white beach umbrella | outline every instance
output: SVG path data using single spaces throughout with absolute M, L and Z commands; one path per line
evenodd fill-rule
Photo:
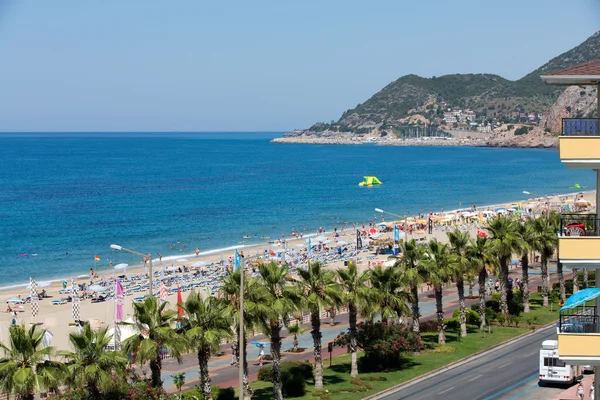
M 321 235 L 313 239 L 317 242 L 322 242 L 328 239 L 325 236 Z
M 52 283 L 48 281 L 40 281 L 42 282 L 37 282 L 37 287 L 39 288 L 43 288 L 51 286 Z M 30 290 L 31 288 L 31 283 L 29 286 L 28 284 L 26 288 Z
M 128 264 L 126 263 L 120 263 L 114 266 L 115 271 L 116 270 L 126 269 L 128 266 Z
M 106 290 L 106 288 L 100 285 L 95 284 L 97 285 L 92 285 L 88 287 L 89 292 L 90 291 L 99 292 L 105 292 Z

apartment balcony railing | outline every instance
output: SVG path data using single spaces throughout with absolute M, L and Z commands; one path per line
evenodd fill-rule
M 591 333 L 600 333 L 600 317 L 596 313 L 596 306 L 587 307 L 581 306 L 560 314 L 559 325 L 559 333 L 582 333 L 586 334 Z
M 600 136 L 600 118 L 564 118 L 562 121 L 562 136 Z
M 567 213 L 561 214 L 560 223 L 560 228 L 561 236 L 565 237 L 584 236 L 591 236 L 596 237 L 600 236 L 599 232 L 600 220 L 597 216 L 597 214 L 574 214 Z

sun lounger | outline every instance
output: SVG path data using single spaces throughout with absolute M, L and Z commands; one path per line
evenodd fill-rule
M 67 300 L 64 298 L 59 299 L 61 300 L 52 300 L 51 303 L 53 305 L 62 305 L 67 303 Z

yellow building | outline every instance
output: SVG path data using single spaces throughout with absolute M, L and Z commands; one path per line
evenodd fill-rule
M 561 312 L 558 337 L 558 354 L 560 359 L 574 365 L 594 365 L 596 371 L 600 371 L 600 315 L 600 290 L 591 289 L 589 298 L 596 298 L 595 307 L 576 307 L 568 311 Z M 596 270 L 596 288 L 600 288 L 600 250 L 600 226 L 597 214 L 561 214 L 561 229 L 558 248 L 559 260 L 564 266 L 581 269 L 585 268 Z M 598 107 L 597 118 L 565 118 L 562 122 L 562 131 L 559 141 L 561 162 L 568 168 L 577 169 L 587 169 L 596 171 L 596 205 L 600 204 L 600 140 L 600 107 Z M 567 86 L 596 86 L 598 90 L 598 102 L 600 106 L 600 59 L 541 76 L 545 84 Z M 600 393 L 600 379 L 596 379 L 596 393 Z

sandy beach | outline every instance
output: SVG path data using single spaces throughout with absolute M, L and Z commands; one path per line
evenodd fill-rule
M 17 323 L 24 324 L 37 323 L 50 331 L 55 336 L 51 344 L 58 349 L 68 349 L 68 334 L 78 328 L 69 325 L 73 320 L 71 303 L 54 305 L 50 302 L 69 295 L 59 294 L 62 287 L 62 282 L 53 282 L 51 286 L 44 288 L 50 297 L 39 301 L 39 314 L 33 319 L 32 314 L 32 306 L 29 302 L 23 305 L 23 312 L 17 312 Z M 176 257 L 163 258 L 162 263 L 157 259 L 153 261 L 154 271 L 160 271 L 173 265 L 177 267 L 190 266 L 199 260 L 213 266 L 202 268 L 209 269 L 224 268 L 217 265 L 222 255 L 226 264 L 233 255 L 233 249 L 227 253 L 218 251 L 202 253 L 198 257 L 194 254 L 181 255 Z M 80 302 L 80 319 L 84 321 L 95 319 L 103 326 L 110 326 L 114 325 L 115 301 L 93 303 L 88 299 Z M 338 238 L 331 232 L 324 234 L 330 242 L 331 249 L 337 247 L 336 242 L 343 241 L 348 243 L 348 248 L 353 248 L 356 244 L 356 233 L 350 224 L 345 230 L 338 230 Z M 265 254 L 271 249 L 277 252 L 283 250 L 283 245 L 266 243 L 242 247 L 247 259 Z M 595 190 L 582 195 L 572 194 L 561 195 L 549 200 L 557 203 L 572 204 L 575 196 L 581 197 L 595 204 Z M 4 305 L 9 298 L 20 296 L 24 299 L 29 295 L 29 290 L 24 287 L 5 289 L 0 295 Z M 12 316 L 9 312 L 0 313 L 0 341 L 6 341 Z M 372 257 L 373 252 L 369 253 L 364 252 L 358 254 L 358 266 L 366 269 L 374 260 L 387 260 L 387 256 Z M 414 232 L 407 238 L 419 237 L 423 239 L 435 238 L 442 241 L 447 241 L 446 229 L 438 228 L 430 235 Z M 133 315 L 132 299 L 146 293 L 138 292 L 124 298 L 124 320 Z M 288 250 L 305 247 L 308 236 L 302 238 L 286 237 Z M 127 276 L 138 275 L 144 272 L 142 263 L 127 267 Z M 478 207 L 478 210 L 493 210 L 500 207 L 509 208 L 520 201 L 510 203 Z M 97 284 L 102 278 L 102 274 L 106 280 L 113 277 L 112 271 L 99 271 L 99 278 L 93 281 Z M 464 227 L 474 237 L 480 224 L 477 222 Z M 343 267 L 343 260 L 335 260 L 327 264 L 328 268 Z M 176 303 L 176 293 L 171 293 L 167 299 L 172 306 Z M 76 283 L 90 283 L 89 278 L 74 279 Z M 381 233 L 381 237 L 392 237 L 392 232 Z M 182 295 L 184 300 L 188 297 L 189 291 L 184 291 Z M 532 204 L 521 201 L 523 209 Z M 187 262 L 176 262 L 175 259 L 186 258 Z M 543 200 L 540 204 L 539 209 L 545 208 Z M 123 274 L 123 271 L 115 271 L 115 275 Z M 71 278 L 65 279 L 70 287 Z M 386 222 L 391 221 L 386 213 Z M 315 245 L 314 235 L 310 235 Z M 456 213 L 447 210 L 446 214 Z M 366 259 L 367 254 L 370 258 Z

